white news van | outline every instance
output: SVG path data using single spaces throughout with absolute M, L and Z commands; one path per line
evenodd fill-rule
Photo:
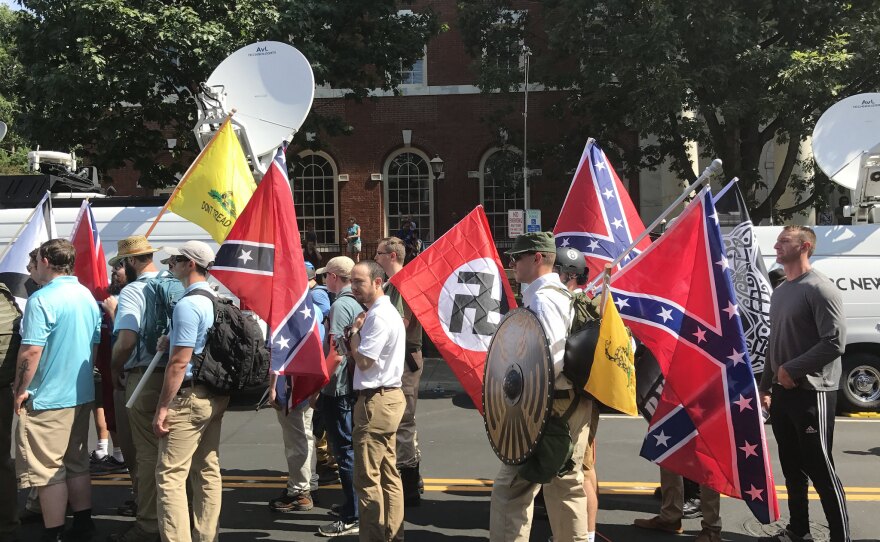
M 880 411 L 880 224 L 860 224 L 852 226 L 813 226 L 817 236 L 817 246 L 811 261 L 815 268 L 827 276 L 841 292 L 847 324 L 847 338 L 846 351 L 843 357 L 843 366 L 838 403 L 839 409 L 850 411 Z M 777 266 L 773 246 L 782 226 L 762 226 L 754 229 L 767 269 Z

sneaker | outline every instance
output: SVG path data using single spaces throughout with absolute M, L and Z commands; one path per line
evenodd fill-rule
M 111 534 L 107 542 L 160 542 L 160 535 L 157 533 L 150 533 L 146 531 L 138 524 L 134 524 L 124 532 Z
M 318 532 L 319 535 L 327 537 L 332 537 L 357 534 L 359 533 L 359 521 L 355 521 L 351 523 L 347 523 L 343 520 L 340 519 L 329 524 L 319 527 Z
M 135 500 L 126 500 L 123 505 L 117 508 L 117 514 L 121 516 L 128 517 L 136 517 L 137 513 L 137 508 Z
M 118 460 L 111 455 L 107 455 L 103 461 L 106 466 L 106 473 L 124 473 L 129 472 L 124 462 Z
M 303 492 L 293 495 L 289 495 L 285 489 L 281 496 L 269 502 L 269 506 L 271 510 L 279 512 L 308 511 L 313 509 L 314 505 L 311 497 L 310 492 Z
M 802 542 L 813 541 L 812 536 L 808 533 L 803 536 L 799 536 L 791 532 L 787 527 L 772 535 L 758 538 L 758 542 Z
M 329 510 L 328 509 L 328 514 L 332 517 L 341 518 L 341 516 L 342 504 L 332 504 Z
M 701 501 L 697 498 L 692 498 L 684 501 L 682 511 L 682 519 L 692 519 L 699 518 L 703 517 L 701 506 Z

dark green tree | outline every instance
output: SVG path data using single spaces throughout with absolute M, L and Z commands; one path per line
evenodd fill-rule
M 391 0 L 21 0 L 24 7 L 17 30 L 18 59 L 27 70 L 15 83 L 24 98 L 20 126 L 32 143 L 59 150 L 74 148 L 101 171 L 129 164 L 141 173 L 142 186 L 162 186 L 174 182 L 174 174 L 182 172 L 199 149 L 191 132 L 196 116 L 194 95 L 216 66 L 233 51 L 248 43 L 269 39 L 290 43 L 300 49 L 312 63 L 317 83 L 350 90 L 350 96 L 357 99 L 366 96 L 369 88 L 393 88 L 399 61 L 412 61 L 422 55 L 426 41 L 440 29 L 433 13 L 408 17 L 398 17 L 398 4 Z M 343 123 L 311 119 L 311 126 L 344 129 Z M 177 146 L 169 151 L 167 139 L 177 139 Z
M 756 222 L 775 213 L 787 215 L 814 205 L 823 197 L 825 178 L 811 163 L 800 163 L 799 150 L 825 109 L 845 96 L 880 89 L 880 0 L 747 0 L 736 2 L 717 0 L 550 0 L 515 4 L 530 10 L 518 19 L 519 35 L 511 38 L 508 25 L 497 25 L 498 19 L 514 7 L 504 0 L 465 0 L 460 6 L 460 16 L 468 44 L 482 69 L 489 61 L 483 54 L 492 39 L 522 40 L 532 48 L 532 78 L 551 88 L 567 90 L 556 112 L 578 121 L 573 131 L 562 135 L 580 148 L 588 132 L 620 150 L 629 170 L 657 166 L 666 159 L 683 180 L 695 179 L 686 150 L 688 142 L 696 141 L 704 156 L 722 158 L 726 177 L 739 176 Z M 773 140 L 786 151 L 776 179 L 763 180 L 758 170 L 763 147 Z M 484 89 L 511 89 L 522 81 L 521 72 L 482 71 L 480 79 Z M 635 147 L 614 139 L 629 131 L 656 138 L 655 142 Z M 797 205 L 784 209 L 773 209 L 780 196 L 791 188 L 797 193 Z M 756 192 L 766 184 L 773 186 L 763 201 L 756 201 Z
M 19 174 L 25 172 L 27 163 L 26 155 L 27 149 L 16 128 L 15 121 L 19 113 L 19 100 L 12 83 L 24 74 L 22 68 L 16 59 L 14 32 L 16 25 L 16 13 L 7 6 L 0 4 L 0 120 L 8 126 L 8 133 L 0 144 L 0 174 Z

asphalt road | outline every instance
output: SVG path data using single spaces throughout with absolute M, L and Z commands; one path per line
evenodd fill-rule
M 426 490 L 421 507 L 406 510 L 406 531 L 409 541 L 474 541 L 487 539 L 491 485 L 500 464 L 486 440 L 482 419 L 444 364 L 429 361 L 423 379 L 417 418 Z M 309 541 L 321 539 L 315 533 L 318 526 L 332 519 L 326 514 L 331 504 L 342 501 L 339 486 L 325 486 L 315 493 L 316 506 L 312 511 L 283 514 L 269 512 L 267 502 L 280 493 L 285 483 L 285 464 L 281 439 L 274 413 L 264 410 L 257 412 L 243 405 L 232 409 L 224 417 L 221 456 L 224 473 L 224 496 L 220 540 L 229 542 L 270 541 Z M 656 513 L 660 504 L 651 495 L 659 480 L 658 468 L 637 455 L 647 424 L 638 419 L 603 414 L 598 433 L 598 470 L 600 485 L 599 541 L 687 540 L 699 533 L 699 520 L 685 520 L 685 536 L 660 535 L 632 527 L 634 518 L 646 518 Z M 836 466 L 846 489 L 854 541 L 880 540 L 880 420 L 838 418 L 834 441 Z M 126 475 L 95 477 L 93 481 L 94 512 L 99 528 L 99 541 L 110 533 L 124 528 L 129 519 L 111 514 L 128 496 Z M 722 501 L 723 539 L 735 542 L 748 540 L 775 529 L 758 524 L 741 501 L 724 497 Z M 827 540 L 827 527 L 815 493 L 810 497 L 814 539 Z M 774 456 L 774 468 L 783 516 L 787 516 L 787 503 L 773 437 L 768 425 L 768 439 Z M 545 542 L 551 533 L 545 519 L 534 521 L 531 540 Z M 25 525 L 23 541 L 36 539 L 37 527 Z

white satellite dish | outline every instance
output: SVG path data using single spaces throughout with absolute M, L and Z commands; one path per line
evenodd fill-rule
M 824 112 L 817 123 L 813 133 L 812 141 L 813 155 L 819 167 L 833 181 L 851 190 L 856 190 L 862 167 L 862 157 L 880 143 L 880 93 L 866 93 L 852 96 L 839 101 Z
M 313 101 L 315 89 L 314 76 L 308 60 L 294 46 L 274 41 L 265 41 L 248 45 L 238 50 L 221 62 L 208 79 L 207 84 L 224 97 L 223 103 L 227 111 L 236 110 L 234 118 L 244 125 L 254 153 L 258 157 L 274 153 L 284 140 L 289 140 L 305 121 Z
M 8 128 L 5 122 L 0 121 L 0 141 L 2 141 L 5 137 L 7 133 Z

